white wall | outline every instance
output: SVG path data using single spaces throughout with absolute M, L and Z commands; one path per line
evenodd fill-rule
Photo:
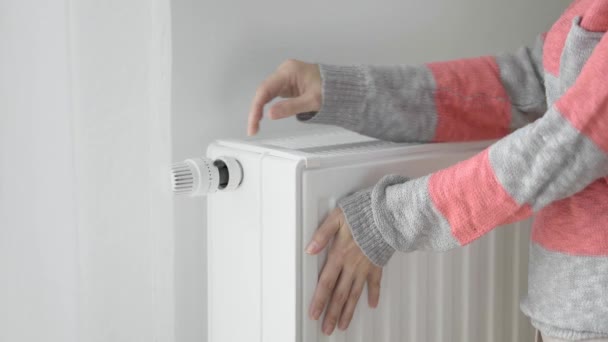
M 174 341 L 172 196 L 169 190 L 168 168 L 171 161 L 170 116 L 171 63 L 170 28 L 170 2 L 166 0 L 0 0 L 0 341 L 37 342 L 93 342 Z
M 547 29 L 570 1 L 566 0 L 368 0 L 364 1 L 336 0 L 282 1 L 278 0 L 246 1 L 217 1 L 173 0 L 173 151 L 175 160 L 203 154 L 208 143 L 219 137 L 244 137 L 249 102 L 258 83 L 284 59 L 291 58 L 329 63 L 404 64 L 471 56 L 507 51 L 534 41 L 535 35 Z M 177 199 L 175 208 L 176 232 L 175 240 L 176 332 L 178 342 L 204 341 L 206 325 L 205 300 L 205 200 Z M 262 132 L 298 129 L 295 120 L 262 123 Z
M 70 0 L 70 64 L 71 68 L 76 200 L 77 204 L 78 286 L 78 341 L 95 342 L 172 341 L 174 337 L 173 249 L 172 196 L 169 186 L 168 170 L 171 162 L 170 111 L 171 68 L 170 2 L 166 0 Z
M 75 200 L 73 182 L 74 177 L 70 117 L 67 35 L 68 29 L 66 1 L 48 2 L 25 1 L 17 4 L 2 0 L 0 6 L 0 341 L 76 341 L 77 315 L 76 285 L 77 281 Z

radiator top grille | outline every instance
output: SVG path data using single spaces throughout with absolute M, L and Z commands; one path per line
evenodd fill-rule
M 334 154 L 355 153 L 375 150 L 389 146 L 404 145 L 391 142 L 378 140 L 374 138 L 369 137 L 345 130 L 332 128 L 315 131 L 287 137 L 264 139 L 260 139 L 255 143 L 271 148 L 279 148 L 297 151 L 315 155 L 329 156 Z

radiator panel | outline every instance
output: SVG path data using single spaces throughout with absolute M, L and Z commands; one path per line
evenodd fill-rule
M 441 253 L 420 251 L 406 254 L 396 253 L 383 271 L 380 305 L 374 311 L 367 306 L 367 293 L 363 294 L 350 327 L 345 333 L 336 329 L 330 338 L 321 333 L 321 321 L 313 322 L 307 319 L 308 306 L 316 285 L 316 276 L 320 271 L 325 260 L 325 253 L 318 257 L 303 255 L 303 286 L 301 315 L 305 318 L 302 322 L 304 334 L 301 341 L 349 342 L 354 341 L 427 341 L 498 342 L 533 341 L 534 331 L 529 321 L 519 310 L 519 300 L 526 292 L 528 251 L 530 220 L 496 229 L 468 246 Z M 383 174 L 396 173 L 411 177 L 419 177 L 473 155 L 469 152 L 443 154 L 439 152 L 398 160 L 386 160 L 304 172 L 303 180 L 303 248 L 328 212 L 336 206 L 336 199 L 358 189 L 373 185 Z
M 408 145 L 379 142 L 341 132 L 332 140 L 332 130 L 324 130 L 302 139 L 294 137 L 265 140 L 219 142 L 210 146 L 208 157 L 231 156 L 240 161 L 244 172 L 243 182 L 236 191 L 216 193 L 208 197 L 208 309 L 209 341 L 218 342 L 248 341 L 261 342 L 389 342 L 398 341 L 431 342 L 511 342 L 532 341 L 534 332 L 528 320 L 519 310 L 519 301 L 526 291 L 530 221 L 499 228 L 468 246 L 442 253 L 422 252 L 395 255 L 384 269 L 379 307 L 373 311 L 367 307 L 367 293 L 363 293 L 350 327 L 346 332 L 336 331 L 329 337 L 321 334 L 320 322 L 308 320 L 308 308 L 326 255 L 310 256 L 303 252 L 314 232 L 330 210 L 335 208 L 337 199 L 374 184 L 384 175 L 394 173 L 413 178 L 425 175 L 472 156 L 484 147 L 482 143 L 467 144 Z

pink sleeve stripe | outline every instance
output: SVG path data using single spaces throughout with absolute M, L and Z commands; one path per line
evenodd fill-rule
M 543 55 L 543 65 L 546 71 L 547 72 L 555 76 L 559 76 L 560 63 L 561 57 L 566 41 L 569 32 L 575 17 L 582 15 L 585 10 L 594 0 L 578 0 L 573 2 L 565 12 L 552 27 L 545 40 Z
M 464 161 L 444 170 L 434 173 L 429 180 L 429 191 L 431 199 L 437 210 L 441 212 L 451 226 L 451 232 L 461 245 L 468 244 L 499 225 L 517 221 L 532 215 L 532 210 L 529 205 L 519 205 L 505 190 L 496 177 L 489 160 L 489 149 L 472 158 Z
M 539 212 L 536 217 L 531 239 L 546 249 L 572 255 L 587 256 L 608 256 L 608 231 L 606 224 L 608 217 L 608 193 L 604 179 L 599 179 L 584 190 L 568 198 L 553 203 Z M 572 225 L 572 218 L 576 219 L 577 225 Z
M 438 115 L 434 141 L 465 141 L 491 139 L 503 137 L 510 132 L 511 104 L 507 93 L 501 81 L 499 67 L 494 57 L 482 57 L 448 62 L 432 63 L 428 65 L 434 77 L 436 85 L 435 96 L 436 109 Z
M 563 97 L 558 100 L 555 105 L 559 112 L 577 129 L 593 141 L 599 148 L 608 154 L 608 83 L 605 78 L 608 73 L 608 35 L 605 35 L 595 49 L 575 83 L 566 93 Z
M 608 1 L 604 0 L 595 0 L 593 4 L 586 10 L 585 14 L 582 19 L 581 23 L 581 27 L 587 30 L 595 32 L 604 32 L 608 31 Z

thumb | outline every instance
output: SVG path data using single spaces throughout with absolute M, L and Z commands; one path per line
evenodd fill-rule
M 328 216 L 314 234 L 312 240 L 306 248 L 306 252 L 309 254 L 316 254 L 323 250 L 327 245 L 331 239 L 340 229 L 339 208 L 338 208 L 328 215 Z
M 310 94 L 306 94 L 301 96 L 285 100 L 278 102 L 271 107 L 268 112 L 269 118 L 274 120 L 279 119 L 286 118 L 301 113 L 318 111 L 320 108 L 320 100 L 317 100 L 314 95 Z

